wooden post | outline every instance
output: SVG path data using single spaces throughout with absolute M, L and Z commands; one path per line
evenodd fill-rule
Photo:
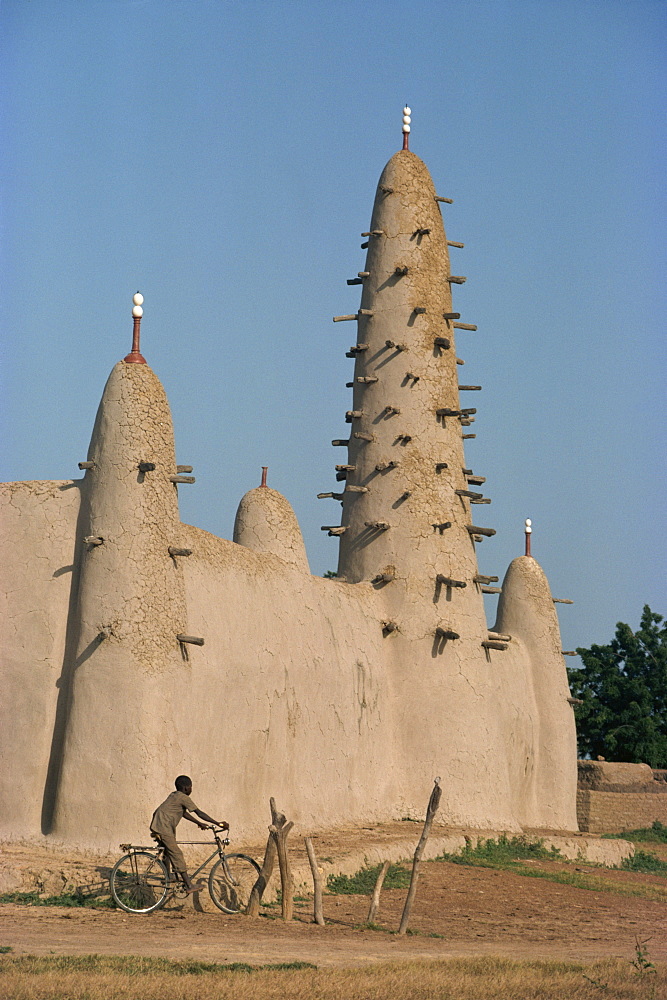
M 311 838 L 304 838 L 312 875 L 314 888 L 314 913 L 313 922 L 321 926 L 325 925 L 322 906 L 322 876 L 317 864 Z
M 440 778 L 437 777 L 428 804 L 424 827 L 414 855 L 411 880 L 398 932 L 399 936 L 406 934 L 410 914 L 416 893 L 420 864 L 424 849 L 429 836 L 433 820 L 438 809 L 441 796 Z
M 379 908 L 380 894 L 386 876 L 390 866 L 390 861 L 385 861 L 378 875 L 372 896 L 367 918 L 367 923 L 372 924 L 376 917 Z
M 276 843 L 273 836 L 270 832 L 266 846 L 264 859 L 260 873 L 250 895 L 249 901 L 246 910 L 246 916 L 257 918 L 259 915 L 261 900 L 272 874 L 276 857 Z
M 293 878 L 287 852 L 287 838 L 293 826 L 293 821 L 287 822 L 284 814 L 277 812 L 274 800 L 272 796 L 270 802 L 272 814 L 272 821 L 269 830 L 275 840 L 281 879 L 282 901 L 282 916 L 285 921 L 291 920 L 293 915 Z

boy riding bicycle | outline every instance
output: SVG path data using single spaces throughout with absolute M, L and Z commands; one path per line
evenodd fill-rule
M 183 818 L 194 823 L 202 830 L 208 829 L 211 825 L 225 829 L 230 828 L 227 822 L 218 822 L 197 807 L 190 797 L 192 790 L 192 779 L 185 775 L 179 775 L 175 781 L 176 791 L 172 792 L 162 804 L 155 810 L 150 824 L 151 836 L 164 848 L 165 856 L 176 874 L 180 877 L 189 893 L 200 891 L 204 882 L 193 883 L 188 873 L 184 855 L 177 843 L 175 833 L 177 825 Z M 195 813 L 198 818 L 188 813 Z

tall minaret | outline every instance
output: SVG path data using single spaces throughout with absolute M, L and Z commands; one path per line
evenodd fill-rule
M 411 616 L 420 602 L 424 614 L 416 613 L 421 628 L 426 619 L 448 631 L 459 632 L 460 616 L 469 617 L 473 603 L 477 620 L 476 640 L 485 628 L 472 528 L 480 519 L 472 514 L 486 508 L 470 505 L 485 498 L 469 481 L 462 440 L 475 412 L 476 392 L 460 392 L 454 330 L 465 326 L 452 305 L 451 285 L 466 280 L 450 273 L 449 245 L 442 221 L 439 198 L 425 164 L 407 148 L 411 110 L 405 107 L 403 122 L 404 145 L 386 164 L 377 188 L 368 241 L 360 309 L 356 317 L 357 342 L 351 349 L 355 362 L 347 464 L 338 467 L 345 475 L 338 575 L 350 582 L 375 581 L 376 585 L 386 583 L 385 594 L 400 627 L 405 629 L 406 587 L 410 593 Z
M 52 817 L 45 816 L 45 827 L 63 839 L 80 839 L 78 828 L 83 814 L 97 844 L 103 844 L 109 809 L 125 811 L 131 828 L 146 815 L 145 788 L 155 786 L 159 796 L 163 788 L 165 768 L 181 767 L 177 720 L 183 716 L 181 700 L 187 695 L 189 665 L 177 636 L 186 634 L 186 612 L 181 558 L 178 554 L 180 527 L 177 494 L 177 474 L 172 423 L 168 402 L 162 385 L 141 354 L 139 342 L 143 297 L 137 292 L 133 305 L 134 329 L 132 350 L 111 372 L 100 403 L 86 462 L 78 529 L 81 545 L 78 597 L 70 625 L 69 693 L 61 747 L 55 747 L 50 772 L 55 809 Z

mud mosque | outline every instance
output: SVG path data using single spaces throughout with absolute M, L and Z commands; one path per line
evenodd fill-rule
M 1 531 L 5 586 L 3 656 L 1 838 L 103 849 L 144 836 L 152 807 L 179 772 L 197 775 L 196 798 L 231 820 L 236 837 L 265 835 L 267 802 L 272 794 L 302 829 L 422 816 L 434 775 L 442 776 L 441 822 L 471 829 L 576 831 L 576 730 L 555 607 L 546 577 L 527 547 L 504 574 L 494 627 L 487 626 L 482 596 L 497 579 L 479 575 L 475 546 L 494 531 L 487 525 L 483 478 L 467 466 L 463 448 L 475 415 L 475 386 L 462 385 L 456 330 L 471 329 L 452 305 L 452 287 L 466 280 L 452 273 L 442 213 L 450 199 L 438 195 L 426 165 L 408 148 L 410 110 L 403 116 L 403 148 L 388 161 L 378 183 L 367 239 L 366 267 L 350 282 L 359 285 L 362 299 L 355 315 L 338 317 L 357 333 L 349 353 L 354 365 L 348 438 L 333 441 L 337 464 L 331 498 L 342 502 L 342 517 L 323 528 L 339 539 L 338 578 L 311 576 L 299 524 L 287 499 L 263 483 L 240 500 L 232 542 L 180 521 L 177 490 L 193 470 L 177 464 L 169 405 L 164 388 L 140 352 L 141 295 L 135 296 L 133 350 L 114 367 L 104 387 L 81 479 L 3 484 Z

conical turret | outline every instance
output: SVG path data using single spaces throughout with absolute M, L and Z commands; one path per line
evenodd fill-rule
M 455 341 L 459 314 L 453 311 L 451 285 L 466 280 L 451 274 L 448 247 L 440 209 L 440 201 L 425 163 L 405 148 L 391 157 L 378 183 L 369 234 L 360 310 L 357 315 L 358 339 L 351 352 L 355 357 L 352 409 L 346 414 L 351 426 L 345 475 L 338 575 L 350 582 L 372 581 L 389 576 L 421 592 L 434 620 L 434 593 L 447 590 L 446 616 L 451 623 L 461 613 L 468 616 L 473 601 L 481 635 L 484 628 L 481 594 L 473 582 L 477 574 L 471 502 L 484 499 L 468 482 L 462 437 L 476 409 L 460 399 Z M 396 587 L 386 590 L 391 607 L 392 591 L 402 606 Z
M 183 577 L 179 559 L 169 552 L 179 545 L 180 523 L 178 510 L 173 432 L 168 402 L 162 385 L 138 351 L 138 322 L 142 310 L 135 306 L 135 350 L 110 373 L 99 407 L 88 454 L 79 529 L 82 537 L 78 595 L 71 630 L 70 688 L 63 744 L 50 772 L 56 782 L 54 832 L 61 837 L 74 836 L 83 809 L 101 841 L 110 800 L 130 813 L 137 772 L 154 774 L 158 785 L 165 765 L 165 733 L 170 733 L 169 747 L 175 749 L 173 692 L 179 689 L 177 675 L 188 673 L 177 636 L 187 633 Z M 105 785 L 105 805 L 98 811 L 92 789 Z M 136 807 L 144 812 L 146 804 L 137 802 Z

